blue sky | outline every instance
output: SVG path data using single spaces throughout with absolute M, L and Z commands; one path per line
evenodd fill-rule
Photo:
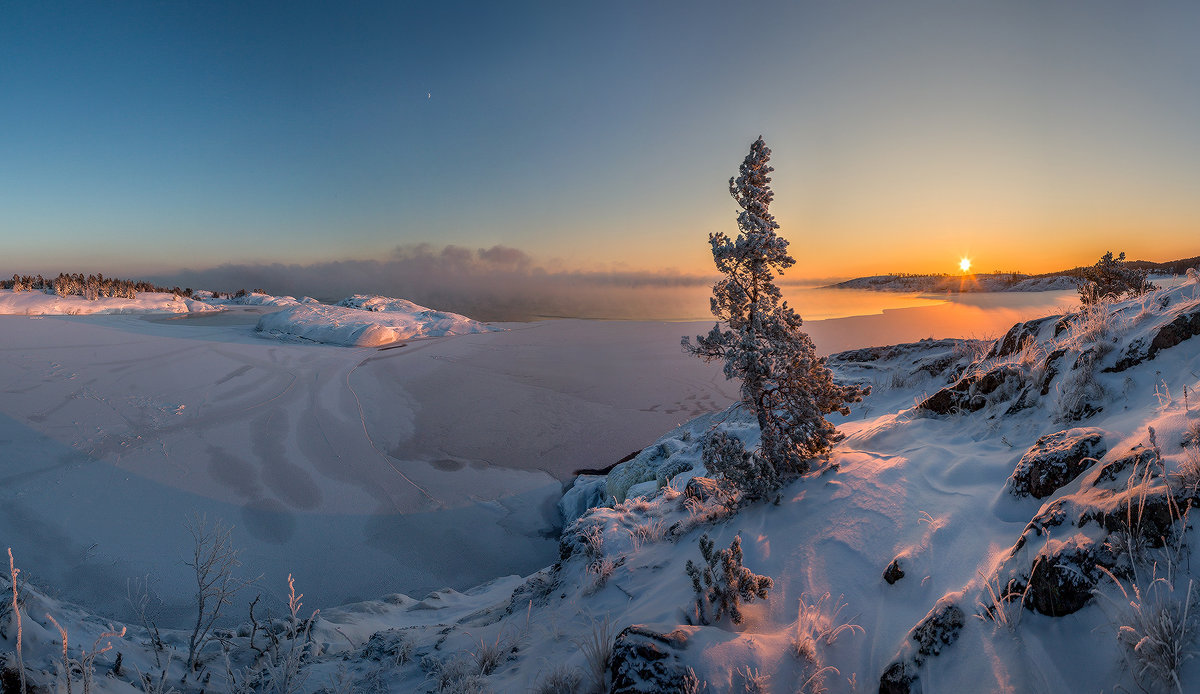
M 351 259 L 386 260 L 412 244 L 518 247 L 546 270 L 706 272 L 708 231 L 733 231 L 734 207 L 724 188 L 751 141 L 761 133 L 775 152 L 776 213 L 798 253 L 797 273 L 819 277 L 890 271 L 952 271 L 961 255 L 973 255 L 978 268 L 1040 271 L 1092 261 L 1108 247 L 1153 260 L 1195 255 L 1200 203 L 1200 5 L 1192 3 L 1030 2 L 223 3 L 219 2 L 5 3 L 0 16 L 0 272 L 167 273 L 228 263 L 307 263 Z

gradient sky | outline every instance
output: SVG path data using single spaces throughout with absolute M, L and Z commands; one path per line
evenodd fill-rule
M 292 263 L 385 258 L 411 244 L 518 247 L 548 269 L 711 272 L 706 234 L 736 229 L 726 182 L 760 132 L 774 151 L 776 212 L 799 263 L 791 275 L 825 277 L 908 271 L 953 272 L 965 253 L 980 269 L 1039 271 L 1092 262 L 1107 248 L 1158 261 L 1200 253 L 1200 2 L 832 2 L 819 2 L 482 2 L 476 3 L 42 2 L 0 3 L 0 273 L 78 271 L 130 275 L 233 263 Z

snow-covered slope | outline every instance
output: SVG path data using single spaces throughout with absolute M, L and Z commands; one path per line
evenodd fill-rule
M 148 313 L 181 313 L 214 311 L 216 308 L 202 301 L 179 297 L 169 293 L 151 292 L 140 292 L 135 298 L 103 297 L 91 300 L 75 295 L 63 296 L 36 291 L 15 292 L 8 289 L 0 289 L 0 315 L 70 315 Z
M 328 344 L 358 347 L 380 346 L 414 338 L 454 335 L 495 331 L 499 329 L 458 314 L 432 310 L 403 299 L 361 295 L 355 295 L 332 305 L 305 303 L 278 312 L 265 315 L 259 320 L 258 331 L 275 337 L 295 338 Z
M 1164 654 L 1138 613 L 1181 617 L 1192 595 L 1189 549 L 1196 543 L 1179 518 L 1200 496 L 1200 288 L 1193 282 L 1095 311 L 1023 322 L 994 343 L 942 339 L 834 355 L 830 363 L 842 377 L 874 383 L 876 389 L 840 426 L 847 436 L 830 457 L 772 499 L 739 507 L 717 481 L 705 482 L 699 449 L 712 432 L 723 429 L 752 447 L 758 441 L 754 418 L 737 406 L 686 422 L 605 476 L 583 476 L 559 507 L 574 518 L 560 537 L 559 562 L 525 578 L 506 577 L 467 592 L 440 591 L 420 600 L 398 595 L 321 611 L 298 637 L 307 658 L 293 670 L 302 691 L 662 691 L 1106 691 L 1162 688 L 1152 679 Z M 739 538 L 745 567 L 774 581 L 767 598 L 743 603 L 744 622 L 696 625 L 693 587 L 685 565 L 703 562 L 697 542 L 706 533 L 719 550 Z M 291 632 L 281 623 L 278 647 L 250 624 L 224 634 L 231 668 L 215 643 L 206 655 L 209 689 L 229 689 L 248 680 L 264 690 L 282 685 Z M 58 650 L 42 610 L 64 615 L 74 643 L 90 645 L 103 621 L 29 591 L 27 668 L 33 681 L 50 683 Z M 154 662 L 148 630 L 130 622 L 130 632 L 96 661 L 96 672 L 111 671 L 115 650 L 144 669 Z M 1200 662 L 1188 659 L 1177 671 L 1184 692 L 1200 683 Z M 99 690 L 129 691 L 127 676 L 98 680 Z M 1181 656 L 1197 648 L 1191 624 L 1180 632 Z M 179 652 L 186 634 L 165 632 L 166 652 Z M 188 676 L 188 688 L 199 689 L 202 675 Z M 177 683 L 183 673 L 176 661 L 169 677 Z M 587 500 L 609 501 L 585 511 Z

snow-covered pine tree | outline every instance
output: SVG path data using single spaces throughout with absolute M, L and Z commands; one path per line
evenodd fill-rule
M 1094 266 L 1082 270 L 1082 281 L 1078 288 L 1081 303 L 1087 306 L 1097 304 L 1103 301 L 1114 301 L 1126 297 L 1139 296 L 1157 288 L 1147 280 L 1148 272 L 1130 267 L 1125 261 L 1126 254 L 1122 251 L 1115 259 L 1112 252 L 1108 250 Z
M 817 357 L 811 338 L 801 330 L 802 319 L 782 298 L 773 278 L 796 262 L 788 253 L 788 241 L 775 234 L 779 226 L 768 208 L 774 197 L 770 184 L 770 152 L 761 136 L 752 145 L 735 178 L 730 178 L 729 192 L 741 208 L 737 221 L 740 233 L 734 240 L 721 231 L 708 235 L 716 267 L 725 276 L 714 285 L 710 308 L 719 321 L 708 335 L 682 339 L 684 350 L 708 361 L 723 360 L 726 378 L 742 380 L 741 400 L 755 412 L 762 435 L 758 466 L 765 462 L 772 467 L 777 486 L 808 470 L 810 459 L 826 452 L 843 437 L 824 415 L 834 412 L 849 414 L 847 403 L 859 402 L 870 389 L 836 384 L 823 358 Z

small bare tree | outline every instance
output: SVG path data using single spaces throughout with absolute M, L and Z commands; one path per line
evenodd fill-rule
M 239 559 L 240 550 L 234 548 L 231 541 L 232 527 L 227 527 L 219 520 L 209 524 L 204 515 L 191 517 L 187 526 L 193 538 L 193 559 L 185 564 L 193 569 L 197 585 L 196 604 L 196 619 L 188 644 L 188 656 L 186 673 L 196 671 L 200 664 L 200 654 L 211 638 L 212 628 L 238 591 L 256 580 L 239 578 L 234 575 L 235 570 L 242 565 Z

